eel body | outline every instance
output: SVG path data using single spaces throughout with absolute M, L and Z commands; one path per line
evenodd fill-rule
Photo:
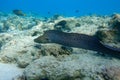
M 39 38 L 34 39 L 35 42 L 40 43 L 55 43 L 70 47 L 82 48 L 84 49 L 91 50 L 104 53 L 105 53 L 120 54 L 120 52 L 115 50 L 110 49 L 101 44 L 99 40 L 96 36 L 91 36 L 83 34 L 73 33 L 66 33 L 61 31 L 53 30 L 47 30 L 49 31 L 45 31 L 43 35 L 38 37 Z

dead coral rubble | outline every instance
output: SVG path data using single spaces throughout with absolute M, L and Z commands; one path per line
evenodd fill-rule
M 105 69 L 104 69 L 102 74 L 104 79 L 107 80 L 120 80 L 120 67 L 110 67 Z
M 110 27 L 113 29 L 120 31 L 120 14 L 114 14 L 112 18 L 109 23 Z
M 110 20 L 109 24 L 109 28 L 106 30 L 99 30 L 96 34 L 101 41 L 102 43 L 103 44 L 107 47 L 117 51 L 120 51 L 120 15 L 119 14 L 115 14 L 117 15 L 114 15 L 112 19 Z

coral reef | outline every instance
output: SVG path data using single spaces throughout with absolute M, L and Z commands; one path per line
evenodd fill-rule
M 52 56 L 46 56 L 36 60 L 31 63 L 25 68 L 24 75 L 25 75 L 27 80 L 41 80 L 45 79 L 50 80 L 74 80 L 78 79 L 83 80 L 104 80 L 105 78 L 104 76 L 103 78 L 104 72 L 102 71 L 106 69 L 105 67 L 106 65 L 109 66 L 112 64 L 115 66 L 119 64 L 119 59 L 117 63 L 117 60 L 115 64 L 114 63 L 114 61 L 103 58 L 99 57 L 93 56 L 89 54 L 90 52 L 85 53 L 87 54 L 84 53 L 76 55 L 76 54 L 68 56 L 57 58 L 56 58 Z M 91 54 L 92 54 L 95 52 L 91 52 Z M 101 59 L 102 61 L 102 62 L 100 61 Z
M 67 25 L 66 26 L 67 22 L 68 21 L 62 20 L 60 21 L 54 25 L 54 28 L 57 30 L 70 30 L 68 26 Z
M 41 18 L 34 16 L 23 16 L 25 17 L 17 16 L 12 14 L 8 14 L 0 13 L 0 63 L 9 64 L 16 64 L 13 68 L 17 67 L 17 69 L 22 67 L 23 73 L 21 74 L 13 77 L 14 80 L 102 80 L 113 79 L 113 80 L 117 79 L 119 80 L 119 73 L 120 59 L 103 53 L 79 48 L 75 48 L 63 46 L 57 44 L 53 44 L 49 43 L 49 44 L 36 43 L 35 44 L 34 39 L 41 35 L 43 35 L 45 30 L 51 30 L 55 29 L 65 31 L 63 32 L 76 33 L 80 33 L 90 35 L 95 35 L 97 31 L 101 40 L 110 42 L 109 39 L 115 41 L 113 40 L 117 40 L 117 36 L 112 36 L 119 33 L 119 13 L 112 17 L 110 16 L 95 16 L 73 17 L 64 17 L 59 15 L 55 15 L 51 18 Z M 4 76 L 7 78 L 7 75 Z
M 111 28 L 119 31 L 120 29 L 120 14 L 115 14 L 111 17 L 113 18 L 109 21 L 109 24 Z
M 101 43 L 107 47 L 108 48 L 115 50 L 120 51 L 120 15 L 119 14 L 115 14 L 111 20 L 110 20 L 109 24 L 110 28 L 106 30 L 101 30 L 96 33 L 98 34 L 96 34 L 101 41 Z
M 34 21 L 35 20 L 31 17 L 32 18 L 26 17 L 26 19 L 23 18 L 18 16 L 10 16 L 5 19 L 0 21 L 0 25 L 1 23 L 0 27 L 1 25 L 0 31 L 3 32 L 17 30 L 26 30 L 31 28 L 36 25 L 38 24 L 36 23 L 38 22 Z
M 58 57 L 60 55 L 68 55 L 72 53 L 72 52 L 73 51 L 68 48 L 66 48 L 59 46 L 56 45 L 56 46 L 49 45 L 41 46 L 34 43 L 32 37 L 21 37 L 21 39 L 17 37 L 13 39 L 8 42 L 3 46 L 2 45 L 2 49 L 0 53 L 1 54 L 0 59 L 1 62 L 9 63 L 13 63 L 13 62 L 18 64 L 18 66 L 23 68 L 24 67 L 25 67 L 31 62 L 41 57 L 41 56 L 45 56 L 54 55 L 52 56 Z M 27 39 L 29 40 L 24 40 Z
M 74 78 L 78 78 L 82 77 L 81 72 L 80 74 L 79 66 L 77 65 L 72 64 L 71 61 L 69 63 L 65 62 L 63 62 L 63 63 L 56 60 L 56 58 L 52 57 L 44 57 L 42 58 L 37 60 L 30 64 L 25 70 L 25 72 L 24 72 L 27 78 L 27 80 L 44 80 L 42 79 L 49 80 L 73 80 Z M 32 66 L 33 65 L 35 66 Z M 68 65 L 70 66 L 67 66 Z
M 104 69 L 102 73 L 102 74 L 105 79 L 106 80 L 120 80 L 120 67 L 119 66 L 113 67 L 115 66 L 110 66 L 112 67 L 106 68 Z
M 11 40 L 13 37 L 13 36 L 7 33 L 1 33 L 0 36 L 0 50 L 1 48 L 1 47 Z

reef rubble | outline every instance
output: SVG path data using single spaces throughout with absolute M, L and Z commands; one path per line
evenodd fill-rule
M 119 21 L 119 14 L 113 15 L 112 17 L 110 16 L 93 16 L 71 17 L 55 16 L 51 18 L 45 19 L 47 18 L 42 18 L 31 16 L 25 16 L 23 17 L 12 14 L 3 15 L 3 12 L 0 17 L 0 63 L 5 64 L 13 64 L 17 65 L 14 68 L 22 69 L 22 73 L 20 75 L 14 76 L 13 75 L 13 80 L 109 80 L 120 80 L 119 73 L 120 59 L 109 55 L 110 54 L 105 54 L 98 52 L 95 51 L 78 48 L 68 47 L 61 45 L 60 45 L 53 43 L 48 43 L 44 44 L 40 43 L 40 44 L 34 42 L 34 39 L 41 35 L 43 35 L 44 31 L 49 30 L 58 30 L 70 33 L 74 32 L 75 33 L 80 33 L 90 35 L 96 35 L 96 33 L 100 31 L 99 35 L 97 36 L 101 39 L 106 40 L 106 38 L 101 34 L 106 33 L 103 31 L 111 30 L 118 31 L 119 29 L 119 25 L 118 27 Z M 113 40 L 115 39 L 110 39 Z

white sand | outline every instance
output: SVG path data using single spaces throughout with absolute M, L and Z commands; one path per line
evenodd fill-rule
M 19 68 L 14 64 L 10 64 L 0 63 L 0 80 L 13 80 L 13 78 L 15 78 L 17 76 L 22 75 L 23 71 L 23 70 Z

